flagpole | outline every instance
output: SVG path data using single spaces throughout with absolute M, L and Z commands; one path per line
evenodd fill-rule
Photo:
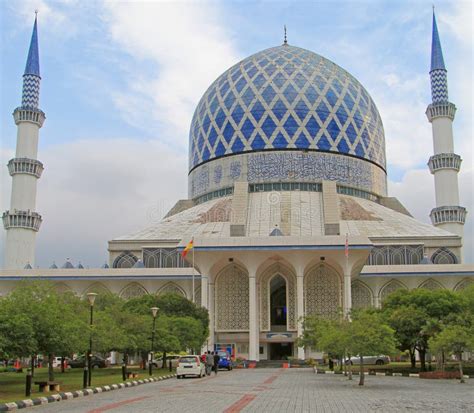
M 194 254 L 194 238 L 192 238 L 193 245 L 192 252 L 192 268 L 193 266 L 192 275 L 192 302 L 195 303 L 195 273 Z

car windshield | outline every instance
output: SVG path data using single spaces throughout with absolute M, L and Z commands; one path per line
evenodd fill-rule
M 181 363 L 195 363 L 197 362 L 196 357 L 181 357 L 179 361 Z
M 218 355 L 221 357 L 227 357 L 227 353 L 225 352 L 218 352 Z

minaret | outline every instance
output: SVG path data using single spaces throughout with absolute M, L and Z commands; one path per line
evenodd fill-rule
M 462 237 L 467 210 L 459 204 L 458 174 L 462 160 L 460 156 L 454 153 L 452 124 L 455 116 L 456 106 L 448 100 L 447 71 L 445 66 L 438 31 L 435 15 L 433 11 L 432 47 L 431 54 L 431 68 L 430 73 L 432 102 L 426 110 L 426 114 L 432 127 L 434 154 L 429 160 L 428 165 L 435 181 L 436 208 L 431 209 L 430 217 L 434 225 Z
M 41 217 L 35 210 L 36 203 L 37 181 L 40 177 L 43 170 L 43 164 L 36 159 L 37 155 L 39 131 L 45 119 L 45 115 L 39 108 L 40 75 L 39 62 L 37 24 L 37 16 L 35 19 L 25 71 L 23 76 L 22 105 L 13 111 L 14 120 L 17 127 L 17 142 L 15 158 L 11 159 L 8 163 L 9 172 L 12 177 L 12 185 L 10 209 L 3 213 L 3 223 L 6 231 L 5 268 L 10 269 L 21 269 L 29 266 L 34 268 L 35 258 L 35 240 L 42 221 Z

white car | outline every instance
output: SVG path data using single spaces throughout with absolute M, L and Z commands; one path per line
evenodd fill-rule
M 367 365 L 382 365 L 389 364 L 391 360 L 389 356 L 384 355 L 380 355 L 378 356 L 363 356 L 363 363 Z M 347 364 L 357 365 L 360 364 L 360 357 L 358 356 L 354 356 L 356 357 L 351 357 L 350 360 L 346 359 L 345 362 Z
M 179 379 L 184 377 L 188 375 L 191 375 L 199 377 L 204 377 L 206 373 L 205 370 L 205 364 L 201 362 L 199 355 L 188 355 L 180 357 L 176 371 L 177 377 Z

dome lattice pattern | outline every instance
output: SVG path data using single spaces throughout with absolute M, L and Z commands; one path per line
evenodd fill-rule
M 263 150 L 306 149 L 347 154 L 371 161 L 385 169 L 385 145 L 383 127 L 377 108 L 367 92 L 355 78 L 334 63 L 312 52 L 299 48 L 286 45 L 268 49 L 253 55 L 230 68 L 211 85 L 202 98 L 194 114 L 190 132 L 190 170 L 209 160 L 231 154 Z

